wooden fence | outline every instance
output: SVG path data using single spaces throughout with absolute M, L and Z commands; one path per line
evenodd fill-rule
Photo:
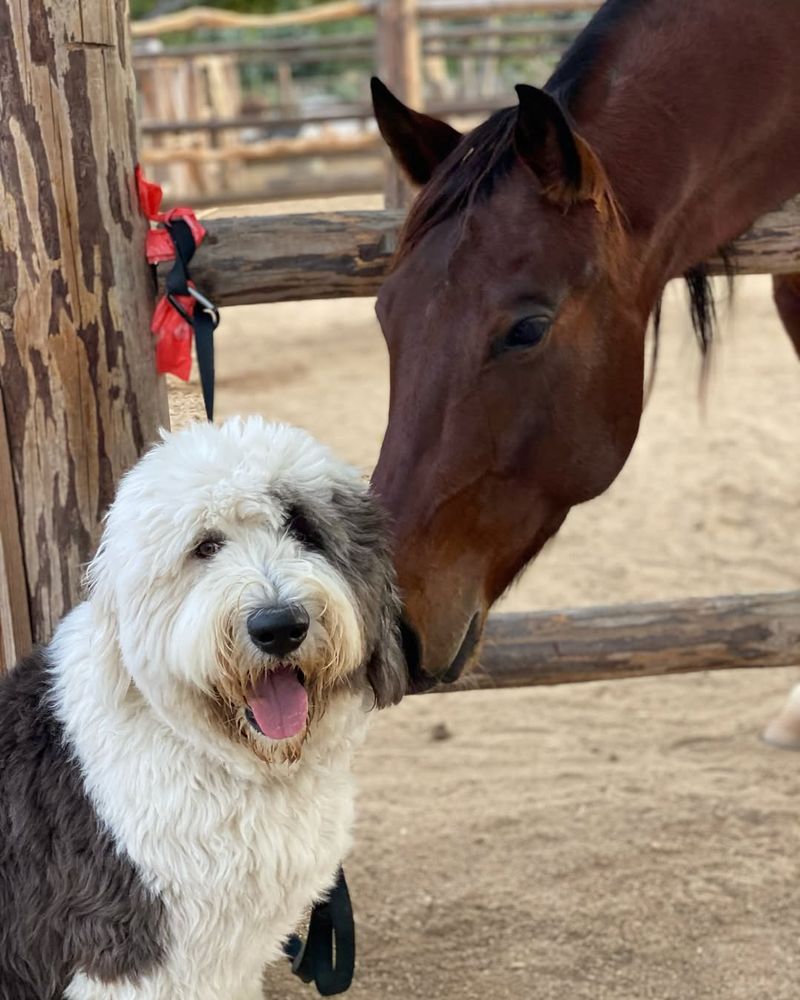
M 732 596 L 546 613 L 495 614 L 489 621 L 480 666 L 457 684 L 455 690 L 534 686 L 679 674 L 699 671 L 792 666 L 800 664 L 800 590 L 784 593 Z
M 235 216 L 207 219 L 208 235 L 194 257 L 192 272 L 198 283 L 219 306 L 375 295 L 389 267 L 404 212 L 396 211 L 337 212 L 263 216 Z M 762 218 L 733 244 L 731 260 L 738 273 L 792 273 L 800 271 L 800 197 Z M 709 261 L 711 273 L 726 274 L 722 260 Z
M 135 23 L 131 28 L 140 45 L 134 60 L 142 105 L 142 161 L 165 186 L 168 198 L 213 203 L 216 193 L 222 202 L 306 195 L 323 189 L 332 193 L 384 188 L 388 207 L 405 205 L 410 193 L 377 141 L 368 104 L 326 107 L 318 112 L 300 112 L 295 74 L 302 67 L 360 66 L 364 92 L 368 76 L 374 71 L 407 103 L 446 118 L 469 122 L 511 100 L 496 79 L 501 59 L 548 59 L 550 63 L 575 35 L 596 3 L 579 0 L 515 0 L 509 3 L 427 2 L 423 0 L 339 0 L 308 9 L 265 16 L 198 8 Z M 241 90 L 238 65 L 272 67 L 278 96 L 268 104 Z M 206 29 L 249 31 L 246 40 L 147 47 L 145 40 Z M 442 99 L 454 86 L 445 67 L 454 60 L 461 66 L 460 101 Z M 357 19 L 354 32 L 319 35 L 318 26 Z M 306 32 L 298 37 L 252 39 L 252 33 L 291 28 Z M 347 121 L 362 130 L 346 137 L 335 133 L 335 124 Z M 502 23 L 503 14 L 534 15 L 528 22 Z M 329 156 L 342 162 L 333 169 L 318 169 Z M 308 126 L 322 127 L 322 134 L 308 137 Z M 365 18 L 373 20 L 373 31 L 362 30 Z M 471 24 L 452 23 L 467 16 Z

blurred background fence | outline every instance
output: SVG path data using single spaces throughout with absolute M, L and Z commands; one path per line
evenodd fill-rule
M 141 130 L 141 160 L 149 176 L 163 185 L 168 202 L 190 201 L 195 206 L 386 192 L 388 206 L 402 204 L 403 195 L 385 157 L 370 111 L 368 81 L 373 73 L 381 77 L 401 98 L 464 129 L 494 109 L 512 104 L 515 82 L 543 83 L 560 55 L 588 19 L 598 3 L 580 0 L 338 0 L 293 11 L 259 14 L 195 7 L 133 21 L 132 27 Z

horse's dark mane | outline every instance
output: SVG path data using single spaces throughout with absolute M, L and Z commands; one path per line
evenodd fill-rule
M 489 198 L 497 183 L 510 172 L 516 158 L 514 135 L 517 111 L 516 106 L 497 111 L 463 138 L 456 148 L 435 171 L 430 181 L 423 187 L 412 206 L 400 237 L 396 263 L 402 260 L 431 229 L 451 218 L 467 211 L 472 205 Z M 555 97 L 567 114 L 583 88 L 589 81 L 609 39 L 624 19 L 654 0 L 607 0 L 563 55 L 544 89 Z M 688 288 L 691 320 L 701 350 L 705 355 L 711 344 L 716 323 L 713 292 L 706 267 L 701 265 L 690 268 L 684 275 Z M 659 301 L 653 315 L 657 342 L 661 311 Z M 722 253 L 730 283 L 732 272 L 729 255 Z
M 497 182 L 508 173 L 515 160 L 514 131 L 517 106 L 497 111 L 465 137 L 435 172 L 429 183 L 425 185 L 413 205 L 400 240 L 399 257 L 405 256 L 430 229 L 464 210 L 470 205 L 488 198 Z M 653 0 L 606 0 L 562 57 L 556 69 L 544 89 L 551 93 L 566 110 L 582 85 L 589 77 L 603 47 L 614 29 L 627 13 Z
M 706 355 L 711 347 L 717 323 L 716 305 L 708 267 L 704 262 L 690 268 L 683 274 L 688 292 L 691 323 L 701 352 Z M 729 293 L 732 294 L 735 269 L 735 261 L 733 251 L 729 245 L 718 248 L 717 253 L 722 262 Z M 660 299 L 653 313 L 654 330 L 657 343 L 660 328 L 661 304 Z
M 432 178 L 422 189 L 413 203 L 399 240 L 398 261 L 406 256 L 432 228 L 464 211 L 473 204 L 489 197 L 497 181 L 509 172 L 515 160 L 514 131 L 517 107 L 509 107 L 496 112 L 464 137 L 455 149 L 436 170 Z
M 564 53 L 544 89 L 553 95 L 565 109 L 570 109 L 585 82 L 589 80 L 610 37 L 624 19 L 653 0 L 607 0 Z

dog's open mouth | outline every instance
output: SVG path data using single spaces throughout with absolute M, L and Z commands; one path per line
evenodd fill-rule
M 308 721 L 309 703 L 302 673 L 290 665 L 283 664 L 265 673 L 256 684 L 246 690 L 245 694 L 247 705 L 245 716 L 252 727 L 269 739 L 278 741 L 292 738 L 302 731 Z

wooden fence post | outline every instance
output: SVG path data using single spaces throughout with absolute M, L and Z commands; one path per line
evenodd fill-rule
M 0 391 L 0 673 L 5 665 L 14 664 L 31 646 L 31 623 L 20 535 L 20 522 L 17 507 L 2 397 Z
M 59 618 L 79 599 L 81 569 L 97 542 L 100 519 L 113 494 L 116 481 L 168 420 L 164 384 L 155 374 L 153 344 L 149 329 L 154 291 L 143 256 L 145 224 L 138 211 L 133 180 L 136 140 L 135 98 L 126 0 L 0 0 L 0 389 L 5 421 L 0 457 L 7 442 L 15 496 L 33 641 L 46 641 Z M 3 561 L 4 592 L 19 586 L 18 571 Z
M 394 94 L 406 104 L 417 110 L 421 110 L 423 99 L 421 81 L 421 59 L 419 29 L 417 14 L 417 0 L 379 0 L 377 10 L 377 63 L 378 75 Z M 385 208 L 392 209 L 408 207 L 414 192 L 387 153 L 387 179 L 385 191 Z

